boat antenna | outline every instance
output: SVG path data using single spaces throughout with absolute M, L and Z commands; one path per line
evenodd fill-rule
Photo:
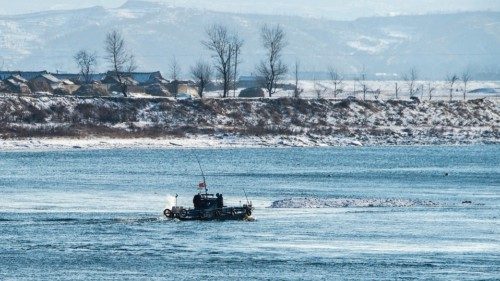
M 244 193 L 247 201 L 247 204 L 249 204 L 249 202 L 245 188 L 243 188 Z
M 206 182 L 206 178 L 200 161 L 197 155 L 195 154 L 196 159 L 199 165 L 200 170 L 202 175 L 204 188 L 205 188 L 205 192 L 208 193 L 207 185 Z

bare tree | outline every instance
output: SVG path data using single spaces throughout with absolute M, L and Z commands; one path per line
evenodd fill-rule
M 342 84 L 343 82 L 343 78 L 341 74 L 332 66 L 331 65 L 328 69 L 328 72 L 330 80 L 334 87 L 334 98 L 337 98 L 338 92 L 342 90 L 339 88 Z
M 236 97 L 237 82 L 238 76 L 238 67 L 241 62 L 242 62 L 240 57 L 242 46 L 243 48 L 244 41 L 236 34 L 232 36 L 231 45 L 231 49 L 232 53 L 231 58 L 232 56 L 231 62 L 232 60 L 233 68 L 234 70 L 232 74 L 233 78 L 233 96 Z
M 458 76 L 455 74 L 451 74 L 446 77 L 446 81 L 449 88 L 450 100 L 451 102 L 453 97 L 453 92 L 455 83 L 459 80 Z
M 365 69 L 364 65 L 361 73 L 358 79 L 356 79 L 357 81 L 360 85 L 362 89 L 363 95 L 363 100 L 366 100 L 366 95 L 368 91 L 368 85 L 366 79 L 367 75 L 366 72 L 366 67 Z
M 95 72 L 95 70 L 97 66 L 97 56 L 96 52 L 90 52 L 86 50 L 82 50 L 75 54 L 74 59 L 79 69 L 79 72 L 81 76 L 83 81 L 82 82 L 86 84 L 88 84 L 92 83 L 92 76 Z
M 358 81 L 358 78 L 356 77 L 354 77 L 353 81 L 352 79 L 353 83 L 353 88 L 352 95 L 355 97 L 357 97 L 356 85 Z
M 402 76 L 404 81 L 406 82 L 408 89 L 408 90 L 410 97 L 413 97 L 416 93 L 417 89 L 416 88 L 416 82 L 418 78 L 418 73 L 416 69 L 415 68 L 411 68 L 407 74 L 403 74 Z
M 432 98 L 432 95 L 433 93 L 436 89 L 430 81 L 428 83 L 428 92 L 429 100 L 433 99 Z
M 422 83 L 423 84 L 419 84 L 417 87 L 417 94 L 420 93 L 420 100 L 424 99 L 423 98 L 424 93 L 425 89 L 425 85 Z
M 464 85 L 463 93 L 463 97 L 465 101 L 466 100 L 467 90 L 468 92 L 467 86 L 469 82 L 472 78 L 472 75 L 469 69 L 466 69 L 461 75 L 461 80 Z
M 294 92 L 294 98 L 299 98 L 303 91 L 303 89 L 299 88 L 299 76 L 300 62 L 297 60 L 296 59 L 294 66 L 294 75 L 295 79 Z
M 109 63 L 113 70 L 113 73 L 117 79 L 120 85 L 120 87 L 124 96 L 127 97 L 127 87 L 126 76 L 130 74 L 130 72 L 134 71 L 137 67 L 134 56 L 127 50 L 125 41 L 122 34 L 118 30 L 114 30 L 108 33 L 105 41 L 105 45 L 106 59 Z
M 212 70 L 209 64 L 201 61 L 200 61 L 196 63 L 196 65 L 191 68 L 191 76 L 194 80 L 198 88 L 198 94 L 202 99 L 203 97 L 204 91 L 207 85 L 211 82 L 212 76 Z
M 368 86 L 366 82 L 365 78 L 359 78 L 358 81 L 359 85 L 360 83 L 362 94 L 363 92 L 363 100 L 366 100 L 366 95 L 368 92 L 369 91 Z
M 178 81 L 181 74 L 181 67 L 178 62 L 176 57 L 174 56 L 173 56 L 169 66 L 169 70 L 170 78 L 172 81 Z
M 263 45 L 266 51 L 266 58 L 257 66 L 257 71 L 262 78 L 263 76 L 263 85 L 266 89 L 270 97 L 276 93 L 277 85 L 278 82 L 283 79 L 288 70 L 287 66 L 283 62 L 281 58 L 284 49 L 287 45 L 286 39 L 286 35 L 283 29 L 278 25 L 271 27 L 264 25 L 261 29 L 261 37 Z
M 175 96 L 177 96 L 178 92 L 179 83 L 181 68 L 175 56 L 173 56 L 171 62 L 170 60 L 169 69 L 169 77 L 171 81 L 171 85 L 170 89 Z
M 207 40 L 201 42 L 207 49 L 213 53 L 212 57 L 214 58 L 214 68 L 220 79 L 222 79 L 223 87 L 223 96 L 224 98 L 228 97 L 228 93 L 229 93 L 232 75 L 232 68 L 233 64 L 231 62 L 232 58 L 234 55 L 234 49 L 233 41 L 235 36 L 231 35 L 225 26 L 219 25 L 214 25 L 206 30 L 207 36 Z
M 381 94 L 381 92 L 380 81 L 378 81 L 377 85 L 378 85 L 374 91 L 373 90 L 374 99 L 377 100 L 378 100 Z
M 328 88 L 315 79 L 314 80 L 314 91 L 316 94 L 318 99 L 324 98 L 323 97 L 326 92 L 327 92 Z
M 395 93 L 396 99 L 400 98 L 397 96 L 399 96 L 399 92 L 401 88 L 400 85 L 399 87 L 397 81 L 395 84 Z
M 127 65 L 126 66 L 125 70 L 128 75 L 138 69 L 137 63 L 135 57 L 135 55 L 131 54 L 129 56 L 129 61 Z

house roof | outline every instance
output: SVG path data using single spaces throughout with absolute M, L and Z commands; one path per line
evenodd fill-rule
M 153 78 L 163 78 L 160 72 L 158 71 L 154 72 L 137 72 L 123 73 L 124 76 L 132 77 L 131 78 L 139 83 L 144 83 Z M 107 76 L 114 76 L 115 71 L 108 71 L 107 74 Z
M 27 80 L 30 80 L 40 75 L 49 73 L 46 71 L 0 71 L 0 79 L 3 80 L 4 80 L 14 75 L 18 75 Z
M 161 77 L 156 77 L 156 76 L 151 78 L 145 82 L 141 83 L 142 84 L 148 85 L 155 84 L 167 84 L 171 82 Z
M 42 77 L 53 83 L 60 83 L 61 81 L 57 78 L 54 76 L 50 74 L 43 74 L 35 78 Z
M 22 82 L 12 78 L 9 78 L 4 80 L 6 84 L 7 85 L 19 87 L 28 87 L 26 83 L 24 82 Z
M 118 78 L 113 74 L 112 73 L 108 75 L 101 81 L 105 84 L 118 84 L 119 82 Z M 136 85 L 139 83 L 131 77 L 122 77 L 124 83 L 128 85 Z
M 183 85 L 196 86 L 196 83 L 194 81 L 190 80 L 175 80 L 170 82 L 172 84 Z
M 8 78 L 9 79 L 15 80 L 15 81 L 23 83 L 27 83 L 29 81 L 18 74 L 15 74 Z
M 69 80 L 77 82 L 78 81 L 82 81 L 83 79 L 82 75 L 81 74 L 63 73 L 64 74 L 59 73 L 57 74 L 52 74 L 52 75 L 61 80 Z M 106 74 L 102 73 L 96 73 L 94 74 L 90 74 L 91 83 L 92 82 L 96 82 L 100 81 L 106 77 Z
M 57 83 L 62 82 L 59 80 L 69 80 L 76 81 L 81 80 L 81 74 L 62 73 L 50 73 L 46 71 L 0 71 L 0 80 L 4 80 L 12 76 L 17 75 L 22 78 L 26 80 L 31 80 L 40 76 L 42 76 L 53 83 Z M 138 83 L 142 84 L 154 79 L 158 79 L 163 83 L 167 82 L 162 76 L 160 71 L 153 72 L 137 72 L 127 73 L 123 76 L 130 76 L 129 82 Z M 93 82 L 104 80 L 108 76 L 113 76 L 114 72 L 110 71 L 106 73 L 97 73 L 91 75 Z
M 141 83 L 143 83 L 154 78 L 163 79 L 163 77 L 159 71 L 155 71 L 157 72 L 137 72 L 131 73 L 132 78 L 138 82 Z
M 263 78 L 260 76 L 240 76 L 238 80 L 240 82 L 254 82 L 259 81 Z
M 8 84 L 13 85 L 17 85 L 22 84 L 14 79 L 10 78 L 11 79 L 5 79 L 4 81 Z

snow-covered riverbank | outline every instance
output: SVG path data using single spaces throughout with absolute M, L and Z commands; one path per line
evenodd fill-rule
M 39 138 L 17 139 L 0 140 L 0 151 L 27 150 L 53 150 L 76 149 L 115 149 L 126 148 L 149 149 L 188 148 L 234 148 L 293 147 L 314 147 L 337 146 L 352 146 L 377 145 L 373 143 L 362 143 L 354 139 L 329 137 L 324 139 L 319 140 L 305 136 L 281 137 L 276 136 L 272 137 L 248 137 L 195 135 L 190 137 L 180 138 L 131 138 L 127 139 L 105 138 L 86 138 L 82 139 L 68 138 Z
M 99 98 L 87 99 L 60 97 L 47 98 L 12 97 L 0 99 L 0 150 L 28 149 L 105 148 L 157 148 L 180 147 L 192 148 L 205 147 L 299 147 L 332 146 L 425 145 L 500 144 L 500 112 L 496 101 L 488 100 L 417 102 L 397 100 L 383 101 L 339 100 L 263 99 L 252 100 L 214 99 L 180 102 L 162 99 L 107 99 Z
M 118 149 L 135 148 L 139 149 L 200 148 L 238 148 L 293 147 L 360 146 L 414 145 L 463 145 L 486 144 L 500 144 L 499 139 L 492 139 L 488 142 L 463 139 L 428 139 L 412 140 L 408 139 L 397 142 L 392 142 L 392 140 L 372 139 L 362 142 L 354 138 L 346 138 L 329 136 L 320 138 L 312 136 L 285 136 L 255 137 L 216 136 L 196 135 L 191 137 L 179 138 L 130 138 L 126 139 L 102 138 L 85 138 L 81 139 L 71 138 L 36 138 L 0 140 L 0 151 L 8 151 L 31 150 L 35 151 L 52 150 L 79 149 Z

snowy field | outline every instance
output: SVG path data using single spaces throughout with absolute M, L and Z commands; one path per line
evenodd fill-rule
M 404 81 L 365 81 L 367 89 L 366 99 L 373 100 L 377 99 L 373 92 L 380 90 L 379 100 L 383 100 L 396 99 L 396 85 L 398 88 L 398 99 L 409 99 L 408 84 Z M 450 96 L 449 87 L 446 81 L 416 81 L 415 88 L 419 89 L 415 95 L 422 100 L 429 100 L 429 89 L 432 89 L 431 94 L 431 100 L 449 100 Z M 325 80 L 318 81 L 304 80 L 299 82 L 299 88 L 303 90 L 301 98 L 317 98 L 318 94 L 323 98 L 329 99 L 334 98 L 333 84 L 329 81 Z M 468 99 L 487 98 L 496 100 L 500 98 L 500 81 L 472 81 L 467 85 L 468 91 L 479 91 L 472 93 L 468 93 L 466 97 Z M 352 96 L 363 100 L 362 83 L 358 81 L 349 80 L 344 82 L 337 88 L 344 90 L 336 98 L 343 99 Z M 459 82 L 454 85 L 453 100 L 463 100 L 463 82 Z M 285 91 L 281 90 L 274 97 L 289 97 L 293 96 L 293 91 Z M 214 91 L 206 94 L 207 97 L 221 97 L 222 91 Z M 284 81 L 288 84 L 293 84 L 295 81 Z M 230 97 L 234 97 L 234 92 L 230 91 Z M 242 89 L 235 91 L 237 96 Z
M 311 81 L 313 80 L 299 80 L 300 98 L 313 99 L 320 97 L 326 99 L 344 99 L 350 97 L 354 97 L 358 99 L 375 100 L 387 100 L 396 99 L 407 100 L 410 98 L 408 85 L 406 81 L 367 81 L 363 82 L 352 80 L 343 81 L 341 85 L 336 88 L 341 91 L 335 98 L 334 93 L 334 87 L 331 81 L 325 80 Z M 416 93 L 413 95 L 421 100 L 441 100 L 450 101 L 450 96 L 449 87 L 447 81 L 416 81 L 414 87 Z M 498 81 L 471 81 L 467 86 L 468 92 L 465 99 L 470 99 L 487 98 L 491 100 L 500 100 L 500 80 Z M 453 100 L 463 100 L 463 91 L 464 87 L 462 82 L 457 82 L 454 86 L 452 96 Z M 285 90 L 279 89 L 273 98 L 288 97 L 293 97 L 293 90 Z M 162 97 L 148 95 L 143 93 L 129 93 L 130 97 L 141 99 L 153 98 L 157 99 Z M 222 98 L 222 90 L 217 91 L 209 91 L 204 93 L 205 98 Z M 229 98 L 237 97 L 244 88 L 229 91 Z M 7 97 L 18 96 L 18 94 L 0 93 L 0 97 Z M 281 83 L 293 85 L 295 83 L 290 79 Z M 366 87 L 366 97 L 363 93 L 363 83 Z M 118 92 L 115 97 L 123 97 Z M 164 99 L 176 100 L 174 98 L 168 97 Z M 398 95 L 396 98 L 396 86 L 398 89 Z

